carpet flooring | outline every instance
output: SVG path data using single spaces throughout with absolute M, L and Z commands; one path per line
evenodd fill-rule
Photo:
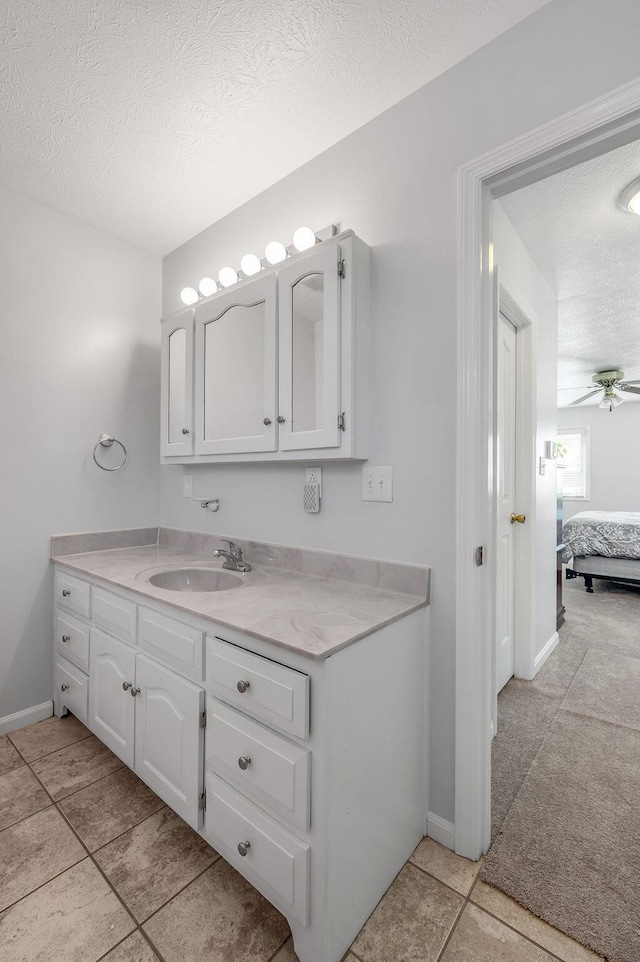
M 546 921 L 613 962 L 640 962 L 640 589 L 594 581 L 594 594 L 586 594 L 581 579 L 565 583 L 566 624 L 560 629 L 560 643 L 533 681 L 511 680 L 499 697 L 497 734 L 492 752 L 492 845 L 479 875 L 482 880 L 506 893 Z

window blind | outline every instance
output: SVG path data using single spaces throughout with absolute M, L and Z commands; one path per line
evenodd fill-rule
M 566 466 L 562 472 L 562 486 L 563 496 L 567 498 L 587 498 L 587 428 L 578 428 L 574 429 L 560 430 L 557 442 L 565 447 L 567 452 L 560 460 Z

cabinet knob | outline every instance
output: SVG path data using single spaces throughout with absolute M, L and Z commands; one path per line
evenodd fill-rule
M 122 688 L 125 692 L 131 688 L 132 687 L 132 683 L 127 682 L 123 682 L 122 684 Z
M 63 589 L 62 591 L 62 595 L 63 597 L 67 597 L 70 596 L 71 592 L 69 589 Z
M 237 682 L 237 690 L 241 693 L 245 693 L 250 687 L 250 681 L 241 680 Z
M 185 428 L 183 428 L 181 433 L 184 435 L 188 435 L 189 433 L 189 429 Z
M 277 421 L 280 425 L 281 424 L 285 423 L 285 417 L 281 415 L 278 415 L 277 417 Z
M 131 692 L 130 692 L 133 697 L 137 696 L 140 692 L 142 688 L 136 687 L 131 687 Z
M 263 419 L 263 423 L 266 427 L 267 426 L 271 425 L 272 421 L 270 418 L 266 417 Z
M 66 643 L 70 641 L 71 640 L 71 636 L 67 634 L 63 634 L 61 639 L 63 643 Z
M 248 756 L 241 756 L 238 760 L 238 764 L 240 769 L 244 771 L 247 769 L 251 762 L 251 758 Z
M 67 684 L 61 684 L 61 686 L 60 687 L 62 692 L 64 692 L 69 689 L 69 685 Z
M 240 842 L 237 847 L 240 855 L 244 857 L 247 855 L 249 850 L 251 846 L 249 840 L 244 842 Z

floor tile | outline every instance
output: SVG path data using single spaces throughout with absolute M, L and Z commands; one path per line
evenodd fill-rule
M 294 953 L 293 940 L 290 938 L 280 950 L 276 954 L 273 958 L 272 962 L 299 962 L 298 956 Z
M 123 767 L 123 763 L 93 735 L 77 743 L 48 755 L 32 763 L 32 769 L 38 776 L 48 791 L 56 801 L 77 791 L 118 769 Z
M 105 956 L 103 962 L 159 962 L 159 958 L 142 934 L 138 931 L 136 931 Z
M 20 756 L 10 740 L 5 734 L 0 737 L 0 775 L 1 775 L 23 765 L 24 761 Z
M 0 835 L 0 910 L 33 891 L 85 857 L 86 853 L 62 817 L 54 808 L 50 807 L 4 830 Z
M 545 951 L 529 942 L 523 937 L 472 904 L 468 903 L 442 956 L 442 962 L 517 962 L 552 962 L 551 956 Z
M 9 738 L 27 762 L 31 761 L 56 751 L 89 736 L 91 732 L 74 716 L 69 714 L 63 718 L 52 716 L 44 720 L 10 733 Z
M 197 879 L 146 923 L 144 927 L 166 962 L 184 962 L 188 959 L 205 959 L 210 962 L 267 962 L 288 934 L 289 928 L 284 917 L 226 862 L 220 858 L 214 866 Z
M 587 949 L 534 915 L 498 890 L 478 880 L 471 895 L 472 901 L 520 932 L 565 962 L 597 962 L 601 957 Z
M 51 804 L 51 800 L 38 781 L 26 765 L 6 773 L 0 776 L 0 831 L 18 821 L 43 809 Z
M 464 903 L 462 898 L 437 880 L 408 864 L 401 871 L 365 925 L 351 948 L 357 956 L 369 962 L 431 962 L 437 958 Z
M 95 962 L 134 929 L 134 923 L 89 858 L 80 863 L 7 910 L 0 915 L 0 943 L 2 947 L 2 962 Z
M 163 807 L 165 803 L 128 768 L 122 768 L 60 802 L 59 807 L 87 847 L 93 852 L 136 825 Z
M 480 861 L 474 862 L 457 855 L 452 851 L 429 838 L 424 838 L 411 857 L 410 861 L 460 893 L 465 896 L 469 893 L 481 865 Z
M 207 843 L 173 812 L 166 807 L 95 853 L 96 860 L 138 921 L 143 921 L 190 882 L 219 856 Z

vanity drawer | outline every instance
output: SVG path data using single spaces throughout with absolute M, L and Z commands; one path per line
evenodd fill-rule
M 134 645 L 136 640 L 136 604 L 113 593 L 98 587 L 93 587 L 93 624 L 117 639 Z
M 88 704 L 88 676 L 62 657 L 57 657 L 55 665 L 55 688 L 61 699 L 64 706 L 68 708 L 81 722 L 87 722 Z
M 139 644 L 141 649 L 156 657 L 169 666 L 174 668 L 181 673 L 197 681 L 202 682 L 203 668 L 204 632 L 141 606 L 139 614 Z
M 207 771 L 206 785 L 205 835 L 215 848 L 269 899 L 287 914 L 306 926 L 308 922 L 308 906 L 310 846 L 287 831 L 213 773 Z M 238 846 L 249 843 L 245 856 L 241 855 Z
M 206 768 L 218 773 L 248 796 L 303 830 L 308 830 L 310 821 L 310 752 L 295 745 L 276 733 L 212 698 L 207 698 Z
M 309 677 L 305 674 L 287 667 L 224 641 L 220 638 L 207 636 L 206 684 L 209 691 L 223 700 L 285 732 L 306 739 L 309 732 Z M 240 692 L 239 685 L 245 690 Z
M 83 615 L 89 618 L 91 609 L 91 584 L 59 570 L 55 572 L 55 597 L 57 602 L 65 607 Z
M 89 672 L 89 638 L 90 626 L 78 620 L 62 610 L 56 609 L 56 647 L 58 652 L 85 672 Z

